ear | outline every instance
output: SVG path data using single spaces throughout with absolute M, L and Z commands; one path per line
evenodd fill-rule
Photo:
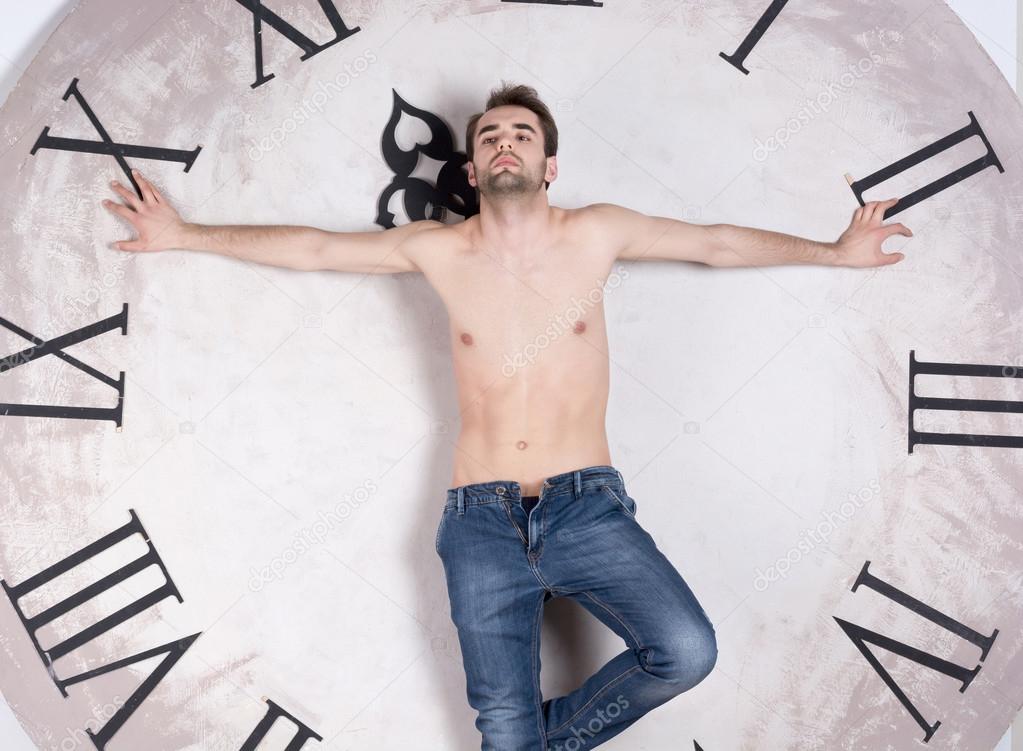
M 554 182 L 558 175 L 557 156 L 552 156 L 547 158 L 547 169 L 545 175 L 545 180 L 548 182 Z
M 469 184 L 473 187 L 477 187 L 475 172 L 473 163 L 471 161 L 467 161 L 465 164 L 466 168 L 467 166 L 468 174 L 467 176 Z

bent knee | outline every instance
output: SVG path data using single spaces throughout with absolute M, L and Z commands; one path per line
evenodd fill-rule
M 675 633 L 658 655 L 655 649 L 645 665 L 647 671 L 667 681 L 680 684 L 686 690 L 696 685 L 709 675 L 716 663 L 718 652 L 716 635 L 709 621 Z

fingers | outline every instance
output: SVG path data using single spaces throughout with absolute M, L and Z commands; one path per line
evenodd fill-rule
M 143 199 L 148 202 L 155 203 L 157 202 L 153 187 L 149 181 L 141 175 L 141 173 L 136 169 L 132 169 L 132 174 L 138 184 L 143 196 Z
M 894 205 L 898 202 L 899 198 L 894 198 L 883 201 L 870 202 L 864 206 L 864 218 L 867 222 L 872 223 L 880 224 L 883 219 L 885 210 Z
M 126 188 L 117 181 L 112 181 L 111 186 L 114 191 L 123 198 L 126 204 L 132 209 L 137 211 L 139 207 L 140 202 L 136 194 Z
M 860 222 L 863 216 L 864 208 L 860 207 L 855 211 L 854 216 L 854 222 Z
M 116 249 L 130 251 L 135 251 L 144 250 L 144 245 L 138 240 L 131 241 L 118 241 L 113 243 L 113 245 Z
M 886 238 L 896 234 L 898 234 L 909 237 L 914 236 L 911 230 L 903 224 L 899 223 L 894 224 L 885 226 L 885 230 L 887 230 Z
M 116 215 L 120 216 L 134 225 L 134 220 L 137 216 L 137 212 L 134 210 L 122 204 L 112 201 L 108 199 L 104 199 L 103 206 Z

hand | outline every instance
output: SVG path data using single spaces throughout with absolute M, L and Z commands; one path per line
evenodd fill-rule
M 177 244 L 186 225 L 160 192 L 137 170 L 132 169 L 132 174 L 140 189 L 143 197 L 141 201 L 134 192 L 115 180 L 111 182 L 112 189 L 124 199 L 124 204 L 105 199 L 102 204 L 113 213 L 127 220 L 139 235 L 135 240 L 114 242 L 113 247 L 120 250 L 143 251 L 158 251 L 181 246 Z
M 837 265 L 857 267 L 870 267 L 894 264 L 904 259 L 904 254 L 898 252 L 887 254 L 880 250 L 884 240 L 893 235 L 898 234 L 912 237 L 914 233 L 901 223 L 882 226 L 884 211 L 900 199 L 894 198 L 884 201 L 870 202 L 857 210 L 849 227 L 840 237 L 836 243 Z

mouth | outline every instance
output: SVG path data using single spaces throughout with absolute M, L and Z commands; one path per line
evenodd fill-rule
M 517 162 L 515 160 L 508 158 L 503 158 L 494 163 L 494 167 L 498 167 L 504 165 L 510 165 L 517 166 Z

